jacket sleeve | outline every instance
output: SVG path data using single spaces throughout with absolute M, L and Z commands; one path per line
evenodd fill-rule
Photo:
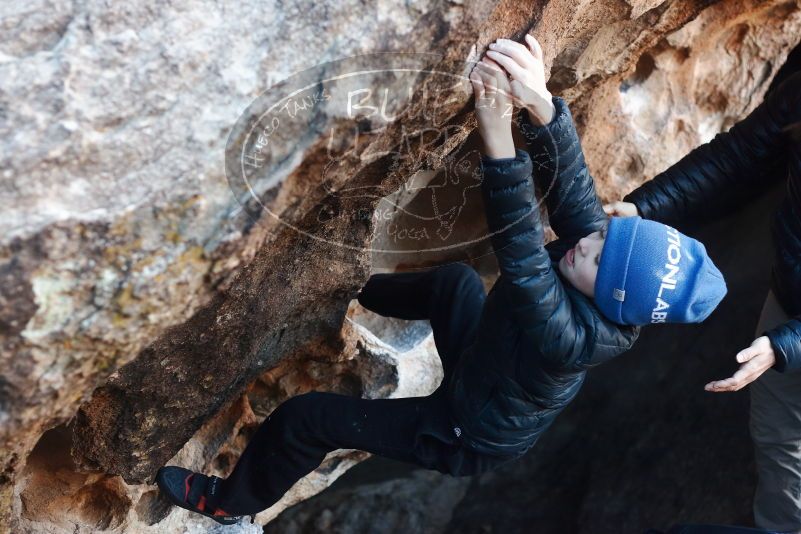
M 628 350 L 637 338 L 639 328 L 616 325 L 602 318 L 592 302 L 573 288 L 566 288 L 552 266 L 550 257 L 545 249 L 543 231 L 531 178 L 532 164 L 526 151 L 517 149 L 515 158 L 490 159 L 481 157 L 483 177 L 481 187 L 491 240 L 501 273 L 494 289 L 503 293 L 510 313 L 522 331 L 524 339 L 535 346 L 548 363 L 559 369 L 587 369 L 612 358 Z
M 779 179 L 783 174 L 772 171 L 782 160 L 784 149 L 783 129 L 801 119 L 801 71 L 778 85 L 755 110 L 728 131 L 717 135 L 711 141 L 696 148 L 672 166 L 624 197 L 624 201 L 634 203 L 642 217 L 674 225 L 710 212 L 725 213 L 745 199 L 744 193 L 766 188 L 771 180 Z
M 546 204 L 550 225 L 561 240 L 567 242 L 584 237 L 602 228 L 608 219 L 597 196 L 593 179 L 587 168 L 583 152 L 570 110 L 563 98 L 553 97 L 555 112 L 552 122 L 543 126 L 534 125 L 523 107 L 518 112 L 517 119 L 520 131 L 526 143 L 526 148 L 533 163 L 535 182 Z
M 783 324 L 762 334 L 769 338 L 776 357 L 775 369 L 780 372 L 792 372 L 801 369 L 801 316 L 798 316 Z
M 481 188 L 491 242 L 500 267 L 500 276 L 494 289 L 502 294 L 511 316 L 522 332 L 525 342 L 535 344 L 543 355 L 553 365 L 561 367 L 570 366 L 587 355 L 594 337 L 583 321 L 578 321 L 561 280 L 554 271 L 549 255 L 544 246 L 544 236 L 531 178 L 532 162 L 524 150 L 516 149 L 516 157 L 496 159 L 481 156 L 482 176 Z

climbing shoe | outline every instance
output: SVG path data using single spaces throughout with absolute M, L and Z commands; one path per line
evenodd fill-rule
M 175 505 L 210 518 L 221 524 L 228 525 L 237 523 L 241 518 L 240 516 L 232 516 L 221 509 L 212 510 L 208 508 L 206 500 L 212 487 L 221 481 L 220 477 L 209 476 L 176 466 L 166 466 L 159 469 L 156 478 L 156 482 L 162 493 Z

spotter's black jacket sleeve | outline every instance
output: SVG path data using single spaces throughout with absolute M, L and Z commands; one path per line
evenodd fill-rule
M 770 340 L 776 358 L 775 369 L 780 372 L 791 372 L 801 370 L 801 315 L 791 319 L 787 322 L 764 333 Z
M 742 192 L 768 188 L 771 182 L 783 177 L 781 173 L 771 172 L 783 162 L 786 149 L 785 128 L 801 119 L 801 72 L 788 78 L 767 96 L 765 100 L 744 119 L 733 126 L 726 132 L 719 133 L 709 142 L 699 146 L 669 168 L 624 197 L 624 201 L 634 203 L 642 217 L 676 226 L 710 212 L 722 214 L 738 206 L 744 199 Z

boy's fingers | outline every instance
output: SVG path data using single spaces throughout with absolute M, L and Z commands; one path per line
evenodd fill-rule
M 479 75 L 483 83 L 486 94 L 490 95 L 494 93 L 496 88 L 495 75 L 494 70 L 481 60 L 476 66 Z
M 510 96 L 511 94 L 510 79 L 504 71 L 500 70 L 495 72 L 495 76 L 496 84 L 499 90 L 503 92 L 505 95 Z
M 490 75 L 494 75 L 497 68 L 493 66 L 488 62 L 487 58 L 483 58 L 475 65 L 475 70 L 484 76 Z
M 479 63 L 483 67 L 485 71 L 492 73 L 493 75 L 500 74 L 506 75 L 506 73 L 500 64 L 499 64 L 488 56 L 484 56 Z
M 490 51 L 502 54 L 509 57 L 523 68 L 529 68 L 533 67 L 533 56 L 529 49 L 524 45 L 507 39 L 498 39 L 496 42 L 489 45 Z
M 489 58 L 485 58 L 481 60 L 487 64 L 489 73 L 494 79 L 494 83 L 497 89 L 507 95 L 510 93 L 509 80 L 505 71 L 498 63 Z
M 490 50 L 486 53 L 490 58 L 494 60 L 504 68 L 513 78 L 520 79 L 525 79 L 526 74 L 526 70 L 513 59 L 509 56 L 502 53 Z
M 480 100 L 484 98 L 485 94 L 483 83 L 480 76 L 477 72 L 472 72 L 469 77 L 472 85 L 476 100 Z
M 541 61 L 543 60 L 543 54 L 542 49 L 539 43 L 534 36 L 530 34 L 526 34 L 525 38 L 529 46 L 531 52 L 533 56 L 537 59 Z

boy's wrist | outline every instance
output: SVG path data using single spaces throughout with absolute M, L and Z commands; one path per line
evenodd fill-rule
M 543 98 L 527 107 L 528 116 L 531 123 L 536 126 L 544 126 L 549 124 L 553 119 L 556 113 L 555 106 L 551 98 L 547 99 Z
M 512 158 L 516 157 L 516 152 L 511 131 L 510 131 L 508 135 L 490 135 L 483 138 L 484 154 L 488 157 L 493 159 L 508 158 Z

